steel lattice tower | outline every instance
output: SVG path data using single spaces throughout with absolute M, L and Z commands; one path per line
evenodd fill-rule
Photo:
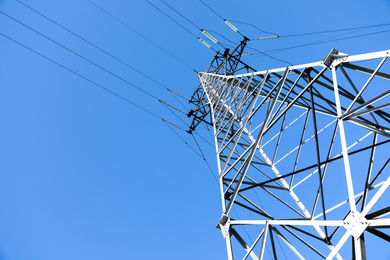
M 386 61 L 390 51 L 386 51 L 352 56 L 333 50 L 323 61 L 307 64 L 263 71 L 256 71 L 240 60 L 247 38 L 232 51 L 226 50 L 224 54 L 217 54 L 207 70 L 198 74 L 200 80 L 191 101 L 196 107 L 189 114 L 193 119 L 190 131 L 194 131 L 202 121 L 213 126 L 214 132 L 222 207 L 222 216 L 218 223 L 227 244 L 228 259 L 365 259 L 369 256 L 374 256 L 378 247 L 390 241 L 386 228 L 390 228 L 390 190 L 390 170 L 388 166 L 390 159 L 390 66 Z

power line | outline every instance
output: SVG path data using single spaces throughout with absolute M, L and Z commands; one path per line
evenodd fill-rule
M 181 121 L 188 127 L 189 127 L 188 123 L 187 123 L 181 118 L 170 109 L 169 107 L 173 107 L 171 106 L 170 105 L 165 103 L 166 102 L 163 102 L 163 106 L 169 111 L 176 117 Z M 183 130 L 187 132 L 187 131 L 181 128 Z
M 277 61 L 291 65 L 292 65 L 292 63 L 284 60 L 279 59 L 263 52 L 259 50 L 252 47 L 246 46 L 247 49 L 250 49 L 255 51 L 268 57 Z M 218 35 L 228 41 L 234 44 L 238 44 L 228 39 L 219 33 L 215 31 L 207 30 L 214 33 Z M 226 44 L 225 44 L 225 45 L 229 46 Z
M 198 0 L 204 5 L 216 15 L 223 20 L 226 20 L 224 18 L 215 11 L 209 6 L 201 0 Z
M 146 0 L 145 1 L 151 5 L 156 9 L 165 15 L 174 22 L 185 30 L 189 33 L 196 38 L 199 38 L 196 35 L 186 28 L 181 24 L 168 15 L 155 5 L 150 2 L 151 1 Z
M 230 40 L 219 33 L 215 31 L 210 30 L 206 30 L 208 31 L 216 34 L 228 41 L 233 44 L 237 45 L 237 43 Z
M 200 146 L 192 132 L 191 134 L 200 152 L 200 153 L 198 152 L 191 146 L 173 129 L 166 123 L 168 123 L 180 129 L 185 131 L 184 129 L 175 125 L 168 121 L 164 120 L 163 120 L 166 125 L 180 138 L 182 142 L 183 142 L 200 157 L 206 164 L 209 169 L 211 174 L 217 183 L 218 185 L 218 181 L 215 175 L 216 175 L 209 164 Z M 168 107 L 166 108 L 169 110 L 170 110 Z M 203 137 L 202 138 L 203 140 Z
M 214 34 L 218 35 L 222 38 L 230 42 L 231 43 L 235 44 L 235 46 L 230 45 L 226 43 L 221 42 L 223 41 L 218 41 L 218 44 L 224 48 L 225 50 L 226 48 L 226 46 L 231 48 L 235 48 L 237 44 L 237 43 L 234 42 L 225 37 L 221 34 L 215 31 L 211 30 L 208 30 L 207 28 L 207 32 L 210 32 Z M 212 41 L 211 39 L 210 41 Z
M 243 22 L 232 20 L 230 20 L 231 22 L 243 24 L 250 26 L 251 26 L 264 33 L 268 34 L 272 34 L 278 37 L 279 37 L 276 33 L 270 32 L 265 31 L 254 25 L 249 23 Z
M 229 21 L 233 22 L 243 24 L 250 26 L 251 26 L 264 33 L 268 34 L 272 34 L 276 36 L 277 37 L 270 37 L 255 39 L 251 39 L 254 40 L 258 40 L 274 38 L 283 38 L 294 37 L 311 35 L 328 33 L 345 31 L 352 30 L 362 29 L 373 28 L 382 26 L 386 26 L 390 25 L 389 23 L 372 25 L 356 27 L 347 28 L 331 30 L 320 31 L 316 32 L 302 33 L 286 35 L 281 35 L 281 36 L 275 33 L 266 31 L 261 29 L 258 27 L 254 25 L 249 23 L 231 20 Z M 236 28 L 232 25 L 227 23 L 227 19 L 225 19 L 212 8 L 204 2 L 202 0 L 198 0 L 210 10 L 217 16 L 221 19 L 225 21 L 232 29 L 238 32 L 239 32 L 237 28 Z
M 211 174 L 216 182 L 219 183 L 216 177 L 214 172 L 206 159 L 206 158 L 203 153 L 203 152 L 200 147 L 194 136 L 191 134 L 200 152 L 200 153 L 197 151 L 182 138 L 175 130 L 166 123 L 170 123 L 172 125 L 173 125 L 172 123 L 163 120 L 167 127 L 185 144 L 194 152 L 205 162 L 209 169 Z
M 0 35 L 21 46 L 34 53 L 47 60 L 68 71 L 87 81 L 105 91 L 136 107 L 163 121 L 165 125 L 177 135 L 183 142 L 201 158 L 205 161 L 212 174 L 215 179 L 215 175 L 207 161 L 202 151 L 201 152 L 202 154 L 199 153 L 184 140 L 170 125 L 171 125 L 185 132 L 187 132 L 186 130 L 180 127 L 161 117 L 147 109 L 116 93 L 96 82 L 67 67 L 52 59 L 38 52 L 16 40 L 0 32 Z M 194 140 L 196 141 L 195 137 L 193 136 Z M 200 148 L 197 142 L 196 143 L 200 149 Z
M 72 73 L 89 82 L 96 86 L 113 95 L 134 106 L 150 114 L 155 117 L 164 121 L 166 121 L 165 119 L 161 117 L 147 109 L 139 105 L 120 95 L 107 88 L 92 80 L 69 68 L 50 58 L 38 52 L 16 40 L 0 32 L 0 35 L 19 45 L 36 54 L 55 64 L 60 67 Z
M 102 11 L 111 17 L 119 22 L 126 27 L 145 39 L 175 59 L 183 64 L 187 67 L 196 72 L 196 70 L 194 69 L 189 65 L 185 62 L 174 55 L 156 43 L 139 32 L 109 12 L 107 11 L 103 8 L 92 1 L 90 0 L 86 0 L 88 1 Z
M 280 62 L 285 63 L 291 65 L 292 65 L 292 63 L 284 60 L 279 59 L 275 57 L 265 53 L 259 50 L 252 47 L 246 46 L 247 49 L 251 49 L 270 58 Z M 238 44 L 228 39 L 219 33 L 215 31 L 207 30 L 214 33 L 218 35 L 228 41 L 234 44 Z M 232 47 L 227 44 L 224 44 L 225 46 Z
M 199 137 L 213 148 L 214 148 L 214 145 L 212 144 L 203 137 L 194 131 L 191 133 L 194 133 L 199 136 Z M 211 136 L 212 138 L 214 137 L 212 136 Z
M 243 24 L 250 26 L 251 26 L 264 33 L 268 34 L 272 34 L 276 36 L 277 37 L 267 37 L 263 38 L 253 39 L 251 40 L 258 40 L 274 38 L 284 38 L 295 37 L 311 35 L 322 34 L 329 33 L 346 31 L 362 29 L 367 29 L 372 28 L 385 26 L 389 26 L 390 24 L 390 23 L 386 23 L 371 25 L 362 26 L 358 27 L 343 28 L 341 29 L 327 30 L 314 32 L 302 33 L 293 34 L 285 35 L 279 35 L 275 33 L 266 31 L 250 23 L 238 21 L 230 20 L 232 22 Z M 205 4 L 208 8 L 212 10 L 210 7 Z M 200 1 L 202 2 L 203 1 L 199 0 Z
M 202 30 L 202 29 L 186 17 L 179 12 L 174 8 L 163 0 L 159 0 L 162 2 L 170 8 L 179 15 L 190 23 L 195 27 L 200 30 Z
M 19 0 L 15 0 L 18 2 L 36 13 L 53 23 L 71 34 L 92 46 L 98 50 L 104 53 L 110 57 L 121 63 L 127 67 L 133 70 L 143 76 L 147 78 L 157 84 L 161 87 L 166 89 L 186 110 L 187 108 L 172 94 L 174 94 L 188 101 L 189 100 L 183 97 L 183 96 L 168 88 L 159 82 L 137 69 L 120 59 L 109 53 L 108 52 L 89 41 L 60 24 L 43 14 L 38 11 L 25 3 Z
M 192 147 L 178 134 L 177 133 L 176 131 L 169 126 L 165 120 L 162 121 L 167 125 L 168 129 L 169 128 L 185 143 L 188 147 L 196 153 L 199 157 L 203 159 L 202 155 L 198 152 Z M 169 124 L 173 125 L 172 123 Z
M 218 179 L 217 180 L 216 175 L 209 164 L 201 148 L 194 135 L 191 133 L 192 136 L 201 154 L 203 158 L 202 158 L 208 167 L 210 171 L 210 172 L 217 183 L 218 184 L 219 184 Z
M 264 52 L 264 53 L 268 53 L 286 50 L 303 47 L 315 45 L 320 44 L 337 41 L 349 39 L 362 37 L 370 35 L 378 34 L 383 33 L 390 32 L 390 29 L 386 30 L 384 30 L 376 32 L 363 34 L 352 36 L 345 37 L 337 39 L 330 40 L 326 40 L 315 42 L 298 45 L 294 46 L 276 49 L 265 51 Z
M 225 25 L 226 24 L 232 29 L 236 32 L 240 34 L 242 37 L 247 38 L 247 37 L 242 34 L 239 30 L 226 19 L 225 19 L 220 15 L 213 9 L 208 5 L 201 0 L 199 0 L 199 1 L 215 14 L 217 16 L 224 21 Z
M 208 33 L 203 29 L 202 29 L 186 17 L 183 15 L 173 7 L 167 3 L 163 0 L 159 0 L 162 2 L 179 15 L 190 23 L 195 27 L 198 29 L 205 35 L 215 43 L 219 45 L 223 48 L 225 49 L 225 47 L 219 43 L 217 39 L 216 39 L 211 35 Z M 211 48 L 208 44 L 205 43 L 202 39 L 198 38 L 200 41 L 208 47 Z M 215 51 L 214 48 L 213 50 Z
M 215 14 L 217 16 L 221 19 L 230 27 L 235 31 L 245 38 L 248 38 L 242 34 L 235 26 L 230 23 L 229 23 L 227 19 L 225 19 L 220 15 L 213 9 L 201 0 L 197 0 L 199 1 Z M 265 53 L 254 48 L 248 47 L 246 48 L 254 50 L 270 58 L 283 63 L 288 63 L 286 64 L 292 65 L 291 63 L 284 60 L 279 59 Z M 220 36 L 226 40 L 234 44 L 237 44 L 223 36 L 217 32 L 208 30 L 209 31 L 219 35 Z M 263 32 L 266 32 L 259 28 L 253 25 L 252 26 Z M 160 0 L 162 1 L 164 0 Z M 272 32 L 271 34 L 273 34 Z
M 174 19 L 169 15 L 163 11 L 155 5 L 150 2 L 151 1 L 145 0 L 148 3 L 163 14 L 182 28 L 196 38 L 207 47 L 211 49 L 215 52 L 217 52 L 217 51 L 204 41 L 202 38 L 198 37 L 188 29 Z
M 295 37 L 299 36 L 303 36 L 319 34 L 329 33 L 347 31 L 351 30 L 364 29 L 373 28 L 377 27 L 386 26 L 390 25 L 389 23 L 384 23 L 386 24 L 380 24 L 364 26 L 347 28 L 331 30 L 319 31 L 315 32 L 301 33 L 296 34 L 284 35 L 279 36 L 279 38 Z
M 56 41 L 43 34 L 29 26 L 1 11 L 0 12 L 0 13 L 4 15 L 13 20 L 21 25 L 22 25 L 36 33 L 54 43 L 70 52 L 86 61 L 100 69 L 106 72 L 122 81 L 130 86 L 131 86 L 146 94 L 160 102 L 164 102 L 162 100 L 158 98 L 154 95 L 146 91 L 114 73 L 86 58 L 74 51 L 70 49 Z
M 291 66 L 293 65 L 292 63 L 287 61 L 276 58 L 264 52 L 260 51 L 257 49 L 247 46 L 246 48 L 254 50 L 258 52 L 258 53 L 266 56 L 277 61 L 288 64 Z

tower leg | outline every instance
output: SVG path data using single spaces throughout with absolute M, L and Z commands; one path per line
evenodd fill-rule
M 366 260 L 366 252 L 365 247 L 364 234 L 362 234 L 359 238 L 351 237 L 353 238 L 352 243 L 352 249 L 353 251 L 352 260 Z

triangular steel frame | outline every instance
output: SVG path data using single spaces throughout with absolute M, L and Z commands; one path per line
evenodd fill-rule
M 227 245 L 228 259 L 277 259 L 284 247 L 289 254 L 299 259 L 366 259 L 371 251 L 366 248 L 368 235 L 390 243 L 390 236 L 384 228 L 390 227 L 390 197 L 387 190 L 390 185 L 390 171 L 388 167 L 390 159 L 390 65 L 387 61 L 390 51 L 385 51 L 351 56 L 334 50 L 322 61 L 301 65 L 262 71 L 256 71 L 239 60 L 247 41 L 243 41 L 232 53 L 217 54 L 205 72 L 198 72 L 199 84 L 191 100 L 196 107 L 192 112 L 193 120 L 190 131 L 194 130 L 203 121 L 213 126 L 218 164 L 219 181 L 223 212 L 218 225 L 224 235 Z M 256 226 L 255 231 L 245 231 L 252 226 Z M 238 247 L 232 242 L 233 238 L 238 242 Z M 247 72 L 239 75 L 243 68 Z

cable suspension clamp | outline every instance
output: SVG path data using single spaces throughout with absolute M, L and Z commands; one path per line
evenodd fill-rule
M 224 239 L 225 238 L 229 235 L 230 225 L 230 218 L 225 214 L 223 214 L 219 222 L 218 223 L 217 228 L 221 229 Z
M 338 65 L 345 60 L 348 56 L 348 54 L 342 53 L 333 48 L 331 51 L 322 61 L 325 66 L 329 68 L 334 67 Z

